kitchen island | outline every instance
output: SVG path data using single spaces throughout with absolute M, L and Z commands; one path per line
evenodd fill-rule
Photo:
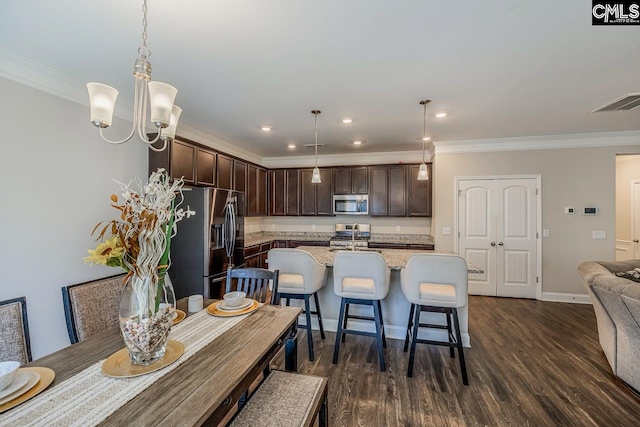
M 442 252 L 399 249 L 376 249 L 384 258 L 391 270 L 390 289 L 386 298 L 381 301 L 386 335 L 391 338 L 404 340 L 409 314 L 410 304 L 401 292 L 400 271 L 406 264 L 412 255 L 422 253 L 451 254 Z M 327 266 L 326 284 L 318 293 L 325 330 L 336 331 L 340 305 L 340 299 L 334 292 L 332 265 L 335 256 L 340 249 L 326 247 L 308 246 L 301 246 L 297 248 L 305 251 L 312 255 L 320 264 Z M 463 345 L 470 348 L 470 339 L 468 331 L 468 305 L 458 309 Z M 443 330 L 428 330 L 421 328 L 419 338 L 441 340 L 447 340 L 447 332 Z M 446 317 L 440 313 L 422 313 L 421 322 L 446 325 Z M 348 321 L 354 328 L 374 332 L 373 322 L 353 320 Z M 349 314 L 372 316 L 372 307 L 352 305 Z M 474 266 L 469 266 L 469 273 L 482 273 L 482 270 Z M 318 326 L 315 316 L 312 316 L 313 328 L 318 330 Z M 292 300 L 290 304 L 302 306 L 302 301 Z M 305 321 L 303 315 L 300 320 L 302 325 Z

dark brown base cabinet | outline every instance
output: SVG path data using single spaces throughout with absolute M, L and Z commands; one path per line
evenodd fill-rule
M 387 243 L 377 243 L 369 242 L 368 247 L 374 249 L 404 249 L 417 250 L 434 251 L 434 245 L 412 244 Z
M 274 247 L 272 242 L 268 243 L 265 243 L 244 248 L 244 268 L 268 268 L 267 259 L 268 255 L 268 251 Z

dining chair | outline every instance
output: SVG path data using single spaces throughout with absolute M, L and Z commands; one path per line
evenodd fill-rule
M 71 345 L 111 328 L 119 325 L 119 310 L 120 296 L 123 288 L 126 275 L 123 274 L 63 287 L 62 288 L 62 295 L 67 327 Z
M 408 350 L 409 342 L 411 346 L 407 376 L 412 378 L 416 343 L 444 346 L 450 347 L 450 357 L 455 358 L 454 348 L 458 350 L 461 372 L 464 385 L 468 385 L 468 380 L 457 309 L 466 306 L 468 301 L 468 267 L 466 262 L 462 257 L 450 255 L 418 254 L 411 257 L 401 272 L 401 290 L 411 305 L 404 347 L 404 353 Z M 418 338 L 419 327 L 435 329 L 447 329 L 448 341 L 439 341 L 422 339 Z M 428 312 L 443 313 L 446 317 L 446 325 L 424 323 L 420 323 L 420 316 L 423 311 Z
M 381 301 L 388 295 L 390 284 L 390 271 L 385 260 L 380 254 L 373 252 L 359 252 L 346 251 L 337 253 L 333 263 L 334 293 L 341 298 L 341 303 L 334 350 L 333 362 L 335 365 L 338 361 L 340 342 L 344 342 L 345 334 L 353 334 L 373 337 L 377 339 L 378 355 L 381 372 L 386 370 L 384 355 L 384 350 L 386 343 L 382 313 Z M 375 332 L 367 332 L 359 330 L 348 329 L 348 319 L 375 321 Z M 349 304 L 370 305 L 373 309 L 373 317 L 354 315 L 349 315 Z
M 277 297 L 279 272 L 260 268 L 229 268 L 227 272 L 226 289 L 226 293 L 233 291 L 241 291 L 246 293 L 248 298 L 251 298 L 263 303 L 275 304 Z
M 313 342 L 311 318 L 312 313 L 317 316 L 321 338 L 325 339 L 322 317 L 317 293 L 326 283 L 326 266 L 319 263 L 307 252 L 299 249 L 283 248 L 279 248 L 268 251 L 268 262 L 270 268 L 279 270 L 278 291 L 277 300 L 285 298 L 288 307 L 291 299 L 297 299 L 304 300 L 306 325 L 301 326 L 307 329 L 308 352 L 310 361 L 314 360 Z M 310 300 L 313 296 L 316 310 L 312 312 Z
M 0 301 L 0 344 L 0 361 L 19 361 L 22 365 L 32 361 L 27 313 L 26 297 L 19 297 L 17 298 Z

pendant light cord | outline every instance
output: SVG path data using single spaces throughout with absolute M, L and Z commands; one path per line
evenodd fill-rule
M 315 113 L 314 112 L 315 120 L 315 167 L 318 168 L 317 163 L 318 145 L 318 135 L 317 116 L 319 114 Z
M 425 148 L 426 128 L 426 122 L 427 108 L 427 104 L 425 101 L 424 106 L 423 126 L 423 135 L 422 140 L 423 146 L 422 159 L 422 163 L 425 163 Z

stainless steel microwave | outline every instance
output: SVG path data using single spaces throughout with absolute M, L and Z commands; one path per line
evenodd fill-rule
M 369 213 L 368 195 L 333 195 L 333 215 L 368 215 Z

